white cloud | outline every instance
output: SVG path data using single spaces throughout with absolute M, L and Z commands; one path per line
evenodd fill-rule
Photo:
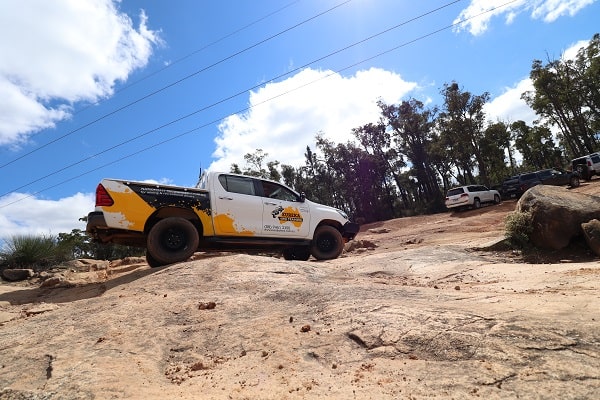
M 524 92 L 533 90 L 533 85 L 531 79 L 527 78 L 517 83 L 514 87 L 506 88 L 503 93 L 484 105 L 484 110 L 489 120 L 493 122 L 500 121 L 510 123 L 520 120 L 525 121 L 528 125 L 532 126 L 534 120 L 538 118 L 535 113 L 520 97 Z
M 55 122 L 67 118 L 72 104 L 77 101 L 95 101 L 111 94 L 116 81 L 124 81 L 134 69 L 145 66 L 152 52 L 152 46 L 161 42 L 157 32 L 148 29 L 146 15 L 141 11 L 139 28 L 135 28 L 131 19 L 117 9 L 113 0 L 80 1 L 56 0 L 30 0 L 26 1 L 8 0 L 0 2 L 0 91 L 0 145 L 17 144 L 26 140 L 29 134 L 53 126 Z
M 483 34 L 488 28 L 492 18 L 504 15 L 506 24 L 511 24 L 518 14 L 526 12 L 534 19 L 540 19 L 548 23 L 552 22 L 562 16 L 568 15 L 573 16 L 582 9 L 596 1 L 597 0 L 535 0 L 531 1 L 523 0 L 519 0 L 509 3 L 505 0 L 472 0 L 466 9 L 461 11 L 459 15 L 453 22 L 458 23 L 463 20 L 466 21 L 455 28 L 456 31 L 466 30 L 475 36 Z
M 69 233 L 74 229 L 85 229 L 85 223 L 78 220 L 94 209 L 95 195 L 90 193 L 86 194 L 78 193 L 72 196 L 56 200 L 47 200 L 21 193 L 13 193 L 0 199 L 0 240 L 9 238 L 15 235 L 27 234 L 56 235 L 62 232 Z
M 220 133 L 215 140 L 217 148 L 213 156 L 218 159 L 210 165 L 210 169 L 228 171 L 232 163 L 238 163 L 246 153 L 253 153 L 259 148 L 269 154 L 266 161 L 278 160 L 282 163 L 298 167 L 304 164 L 304 153 L 308 144 L 314 151 L 314 136 L 321 131 L 326 138 L 338 143 L 344 143 L 353 138 L 350 130 L 370 122 L 377 122 L 380 116 L 380 111 L 375 102 L 380 99 L 387 103 L 397 103 L 411 91 L 417 88 L 417 84 L 405 81 L 397 74 L 377 68 L 357 72 L 354 76 L 344 77 L 331 71 L 323 71 L 307 69 L 284 81 L 276 83 L 270 83 L 250 94 L 250 111 L 241 115 L 233 115 L 225 119 L 219 127 Z
M 563 61 L 568 60 L 575 60 L 577 54 L 581 48 L 584 48 L 588 46 L 590 42 L 589 40 L 581 40 L 575 43 L 565 50 L 561 58 Z

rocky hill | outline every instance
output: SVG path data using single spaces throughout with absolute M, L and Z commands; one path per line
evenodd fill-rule
M 60 272 L 52 283 L 0 284 L 0 399 L 97 399 L 120 398 L 161 399 L 355 399 L 486 398 L 592 399 L 598 396 L 600 384 L 600 271 L 596 257 L 582 250 L 525 257 L 494 245 L 504 238 L 504 217 L 515 208 L 515 201 L 507 201 L 477 210 L 398 219 L 364 226 L 355 243 L 341 258 L 330 261 L 289 262 L 275 257 L 220 253 L 198 253 L 193 261 L 151 270 L 141 259 L 122 263 L 79 262 Z M 600 181 L 594 180 L 575 189 L 592 194 L 600 194 Z

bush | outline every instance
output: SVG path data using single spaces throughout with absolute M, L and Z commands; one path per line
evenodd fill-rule
M 27 267 L 37 269 L 43 269 L 54 264 L 68 259 L 65 254 L 64 250 L 59 247 L 54 237 L 42 235 L 15 235 L 5 241 L 4 247 L 0 252 L 0 259 L 2 264 L 6 267 L 19 268 L 23 268 Z
M 533 230 L 533 215 L 529 212 L 516 212 L 516 211 L 507 215 L 505 221 L 505 236 L 512 245 L 522 248 L 530 247 L 530 242 L 529 237 Z

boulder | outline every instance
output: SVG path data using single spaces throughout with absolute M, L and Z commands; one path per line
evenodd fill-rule
M 27 280 L 34 276 L 34 271 L 31 269 L 4 269 L 2 272 L 2 276 L 5 280 L 13 282 Z
M 581 225 L 585 238 L 587 243 L 590 248 L 595 254 L 600 256 L 600 222 L 597 218 L 590 221 Z
M 600 219 L 600 197 L 571 191 L 566 188 L 546 185 L 537 185 L 524 193 L 517 203 L 515 211 L 520 212 L 529 212 L 532 216 L 533 231 L 529 238 L 532 244 L 543 249 L 559 250 L 567 247 L 573 238 L 584 234 L 581 225 L 595 219 Z

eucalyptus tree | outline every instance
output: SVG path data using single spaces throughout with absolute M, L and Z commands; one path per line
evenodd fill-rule
M 391 131 L 382 120 L 377 123 L 369 123 L 357 128 L 352 129 L 352 132 L 366 152 L 372 155 L 377 162 L 385 169 L 386 174 L 382 184 L 390 194 L 394 192 L 394 185 L 400 194 L 405 208 L 411 207 L 412 203 L 402 178 L 402 169 L 406 167 L 403 155 L 392 146 L 392 138 Z
M 577 74 L 577 79 L 584 106 L 589 117 L 588 120 L 592 131 L 597 135 L 600 131 L 600 34 L 596 33 L 592 38 L 586 47 L 580 48 L 574 61 L 574 68 Z
M 488 169 L 488 178 L 491 185 L 501 183 L 507 175 L 511 175 L 511 170 L 507 165 L 506 159 L 508 154 L 512 158 L 512 151 L 510 143 L 510 139 L 511 135 L 509 130 L 505 123 L 502 122 L 490 123 L 485 129 L 481 144 L 482 156 Z
M 547 127 L 541 126 L 530 127 L 522 120 L 511 123 L 510 130 L 514 133 L 515 147 L 521 153 L 523 160 L 522 164 L 525 169 L 540 169 L 558 167 L 562 167 L 564 160 L 561 149 L 556 144 L 552 132 Z
M 450 155 L 454 156 L 456 168 L 459 172 L 459 177 L 463 179 L 463 183 L 475 183 L 475 175 L 478 174 L 481 182 L 490 186 L 489 169 L 482 146 L 485 139 L 485 114 L 482 108 L 489 99 L 489 93 L 485 92 L 480 95 L 474 95 L 467 91 L 461 90 L 455 81 L 451 84 L 445 84 L 441 92 L 444 99 L 444 106 L 437 119 L 439 129 Z
M 410 165 L 414 178 L 415 197 L 422 203 L 426 204 L 439 202 L 441 195 L 437 177 L 430 156 L 430 148 L 433 134 L 435 110 L 427 109 L 421 101 L 415 99 L 411 99 L 396 105 L 389 105 L 380 101 L 378 104 L 381 110 L 383 123 L 389 128 L 392 141 L 395 145 L 398 154 L 404 154 Z
M 597 136 L 600 129 L 600 37 L 597 33 L 590 41 L 588 45 L 579 49 L 576 58 L 572 60 L 559 59 L 551 60 L 544 64 L 541 60 L 534 60 L 530 74 L 534 90 L 523 93 L 522 98 L 528 103 L 547 125 L 555 126 L 561 131 L 560 140 L 570 156 L 577 156 L 598 150 L 600 143 Z

